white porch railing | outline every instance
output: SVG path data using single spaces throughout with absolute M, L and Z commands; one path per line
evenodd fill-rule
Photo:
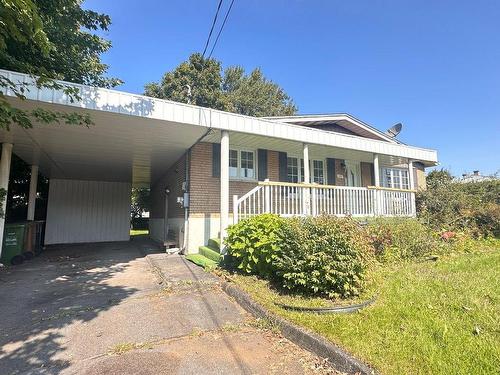
M 356 217 L 375 216 L 415 216 L 415 192 L 411 190 L 406 190 L 372 187 L 349 187 L 325 185 L 272 182 L 259 182 L 257 186 L 241 197 L 233 195 L 233 215 L 235 223 L 242 219 L 264 213 L 271 213 L 283 216 L 317 216 L 322 214 L 338 216 L 352 216 Z

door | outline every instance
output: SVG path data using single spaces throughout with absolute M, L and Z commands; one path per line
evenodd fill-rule
M 347 181 L 347 186 L 356 187 L 362 186 L 361 185 L 361 172 L 360 163 L 358 162 L 346 161 Z

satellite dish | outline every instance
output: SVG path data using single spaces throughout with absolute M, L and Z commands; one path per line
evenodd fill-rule
M 389 129 L 387 130 L 386 134 L 392 138 L 396 137 L 401 131 L 403 126 L 402 123 L 397 123 L 397 124 L 393 126 Z

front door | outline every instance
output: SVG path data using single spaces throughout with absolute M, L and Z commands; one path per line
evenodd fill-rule
M 360 163 L 358 162 L 346 161 L 347 181 L 347 186 L 355 187 L 357 186 L 361 186 L 361 174 Z

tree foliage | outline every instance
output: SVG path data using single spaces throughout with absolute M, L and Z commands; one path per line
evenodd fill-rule
M 77 89 L 58 84 L 54 79 L 60 79 L 80 83 L 108 87 L 114 86 L 122 82 L 116 79 L 103 77 L 108 67 L 100 61 L 100 55 L 111 47 L 110 42 L 92 33 L 97 30 L 107 30 L 110 23 L 109 16 L 89 10 L 82 9 L 80 0 L 0 0 L 0 68 L 26 73 L 36 77 L 36 86 L 64 90 L 72 101 L 79 98 Z M 13 82 L 5 77 L 0 77 L 0 128 L 9 129 L 12 123 L 30 129 L 34 120 L 43 123 L 63 123 L 89 126 L 91 122 L 89 115 L 45 110 L 40 108 L 29 110 L 19 108 L 7 101 L 5 95 L 8 89 L 21 100 L 25 99 L 27 85 Z
M 166 73 L 160 81 L 147 84 L 145 88 L 145 94 L 149 96 L 193 104 L 252 116 L 265 116 L 292 115 L 296 113 L 297 109 L 293 101 L 280 86 L 265 77 L 259 68 L 253 70 L 250 74 L 246 74 L 244 68 L 237 66 L 227 67 L 222 74 L 222 64 L 213 58 L 204 59 L 200 53 L 195 53 L 173 70 Z
M 131 207 L 131 213 L 133 218 L 141 218 L 142 213 L 150 211 L 150 190 L 146 188 L 132 188 L 132 192 L 131 199 L 132 202 Z
M 500 180 L 494 179 L 485 181 L 464 183 L 456 181 L 447 170 L 436 170 L 429 173 L 427 180 L 428 190 L 417 193 L 417 210 L 418 216 L 434 229 L 439 230 L 460 231 L 469 232 L 476 236 L 500 236 Z

